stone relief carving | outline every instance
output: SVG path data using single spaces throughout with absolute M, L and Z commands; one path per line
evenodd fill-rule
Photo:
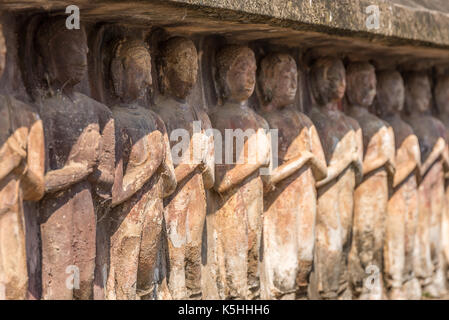
M 417 184 L 418 172 L 421 164 L 418 138 L 414 133 L 412 128 L 402 119 L 401 114 L 404 105 L 405 95 L 404 82 L 399 72 L 387 70 L 377 73 L 377 91 L 375 104 L 377 112 L 383 120 L 389 123 L 393 129 L 395 140 L 395 160 L 396 170 L 393 179 L 389 179 L 390 194 L 385 225 L 384 264 L 384 271 L 387 294 L 390 299 L 418 299 L 421 295 L 421 288 L 415 274 L 414 262 L 418 254 L 416 243 L 416 233 L 418 218 L 418 195 Z
M 310 117 L 316 127 L 321 140 L 327 164 L 327 177 L 316 184 L 318 197 L 317 206 L 314 270 L 311 276 L 311 297 L 325 299 L 351 299 L 351 294 L 347 269 L 347 262 L 350 245 L 352 222 L 353 218 L 354 188 L 362 173 L 362 165 L 363 149 L 361 131 L 356 121 L 350 118 L 338 109 L 338 104 L 344 95 L 346 87 L 346 76 L 343 62 L 336 58 L 319 58 L 313 65 L 310 71 L 311 90 L 317 105 L 313 107 L 310 113 Z
M 210 113 L 210 117 L 213 128 L 219 130 L 223 138 L 226 134 L 224 130 L 229 129 L 253 130 L 246 138 L 242 150 L 237 154 L 234 141 L 233 156 L 234 164 L 215 164 L 215 182 L 214 186 L 215 196 L 215 230 L 218 238 L 217 245 L 220 252 L 218 270 L 222 299 L 252 299 L 260 296 L 260 276 L 259 255 L 262 227 L 263 199 L 263 184 L 258 172 L 260 168 L 269 164 L 270 150 L 270 143 L 265 130 L 269 129 L 267 122 L 252 109 L 248 107 L 247 100 L 253 93 L 256 80 L 256 63 L 253 51 L 247 47 L 234 45 L 228 45 L 218 51 L 216 56 L 217 72 L 217 81 L 223 104 L 215 107 Z M 249 145 L 257 146 L 257 156 L 249 155 L 248 151 Z M 226 153 L 224 144 L 222 154 Z
M 42 121 L 32 106 L 18 100 L 8 93 L 2 91 L 0 95 L 0 236 L 0 284 L 4 291 L 4 298 L 9 300 L 26 298 L 28 287 L 25 229 L 25 220 L 22 200 L 39 201 L 44 193 L 44 135 Z M 3 73 L 5 65 L 6 45 L 2 27 L 0 23 L 0 77 Z
M 107 284 L 107 299 L 135 299 L 137 295 L 142 299 L 170 296 L 168 292 L 164 292 L 164 285 L 161 290 L 153 287 L 159 282 L 158 261 L 163 258 L 162 244 L 163 238 L 163 198 L 174 191 L 176 184 L 168 137 L 164 123 L 157 114 L 136 102 L 144 94 L 152 84 L 151 72 L 151 55 L 142 40 L 124 39 L 116 43 L 110 67 L 116 102 L 111 108 L 115 124 L 116 142 L 116 163 L 114 183 L 112 190 L 112 209 L 109 217 L 111 242 L 110 255 L 110 269 Z
M 65 19 L 56 17 L 47 19 L 39 26 L 36 37 L 36 45 L 44 71 L 42 75 L 43 87 L 41 95 L 35 99 L 44 124 L 46 153 L 45 195 L 40 204 L 40 218 L 42 245 L 42 281 L 43 299 L 90 299 L 93 295 L 93 279 L 95 264 L 95 251 L 96 219 L 93 206 L 92 195 L 97 185 L 106 185 L 111 183 L 111 176 L 106 172 L 96 173 L 102 163 L 101 156 L 108 153 L 102 147 L 108 145 L 108 141 L 102 141 L 102 134 L 110 130 L 111 113 L 105 106 L 83 94 L 75 91 L 74 87 L 83 77 L 87 69 L 87 54 L 86 35 L 83 28 L 69 31 L 65 27 Z M 79 278 L 79 286 L 66 284 L 68 270 Z
M 406 75 L 405 80 L 405 106 L 408 113 L 404 118 L 411 126 L 418 137 L 421 155 L 420 180 L 418 187 L 419 208 L 417 234 L 417 242 L 419 253 L 416 263 L 416 275 L 421 284 L 423 291 L 433 296 L 439 296 L 442 284 L 437 282 L 437 276 L 441 261 L 441 248 L 440 244 L 441 232 L 441 222 L 444 205 L 443 155 L 446 147 L 443 124 L 431 115 L 431 86 L 429 78 L 425 72 L 413 72 Z
M 205 136 L 204 131 L 210 127 L 210 121 L 207 115 L 199 108 L 189 104 L 186 100 L 197 80 L 198 66 L 198 59 L 196 47 L 191 40 L 181 37 L 174 37 L 161 44 L 157 65 L 161 95 L 156 101 L 154 108 L 166 124 L 170 135 L 176 134 L 175 129 L 185 129 L 189 134 L 189 143 L 178 162 L 175 162 L 175 175 L 178 186 L 173 194 L 164 200 L 165 208 L 165 219 L 167 227 L 169 272 L 168 277 L 168 285 L 173 299 L 198 299 L 202 298 L 201 277 L 201 261 L 202 235 L 206 214 L 206 198 L 205 189 L 210 189 L 214 182 L 213 153 L 213 140 Z M 194 132 L 194 122 L 200 123 L 202 131 Z
M 389 192 L 388 185 L 388 175 L 394 175 L 395 169 L 395 150 L 393 130 L 389 124 L 368 111 L 368 107 L 371 105 L 376 94 L 376 80 L 374 67 L 367 62 L 353 62 L 346 69 L 347 81 L 348 114 L 359 123 L 363 134 L 364 151 L 363 160 L 363 179 L 354 192 L 354 212 L 351 249 L 349 255 L 349 271 L 354 298 L 367 299 L 381 299 L 383 294 L 383 280 L 381 272 L 373 288 L 367 288 L 364 283 L 367 268 L 371 265 L 381 270 L 383 263 L 384 227 L 387 210 Z
M 266 299 L 307 298 L 308 279 L 312 268 L 315 237 L 316 199 L 315 181 L 325 178 L 327 173 L 327 166 L 319 137 L 316 129 L 310 119 L 293 105 L 296 93 L 298 77 L 296 62 L 289 54 L 272 54 L 263 58 L 260 64 L 259 79 L 261 90 L 261 114 L 267 121 L 271 129 L 279 129 L 279 167 L 273 169 L 270 175 L 261 178 L 265 181 L 263 234 L 264 244 L 263 270 L 264 278 L 260 282 L 265 289 L 262 297 Z
M 152 29 L 91 20 L 78 30 L 65 28 L 65 16 L 31 15 L 29 21 L 21 20 L 8 32 L 27 31 L 17 41 L 21 51 L 13 65 L 21 66 L 21 77 L 7 75 L 8 86 L 0 88 L 0 298 L 26 300 L 28 287 L 40 283 L 40 279 L 28 279 L 27 260 L 40 261 L 25 250 L 24 201 L 36 202 L 41 233 L 35 248 L 41 247 L 42 289 L 42 299 L 206 299 L 216 296 L 221 299 L 420 299 L 423 294 L 439 297 L 447 293 L 449 254 L 449 146 L 448 75 L 438 75 L 434 88 L 429 74 L 436 75 L 435 70 L 403 72 L 377 70 L 367 62 L 352 62 L 346 68 L 339 58 L 322 57 L 313 62 L 306 78 L 309 62 L 296 49 L 254 42 L 243 45 L 223 43 L 244 43 L 230 37 L 204 41 L 204 36 L 171 36 L 163 30 L 160 35 Z M 5 45 L 0 24 L 0 77 L 5 66 Z M 373 287 L 366 284 L 370 266 L 380 268 Z M 296 92 L 310 84 L 311 101 Z M 218 103 L 204 96 L 215 89 L 219 93 Z M 344 113 L 341 107 L 345 93 L 348 106 Z M 431 111 L 432 91 L 437 110 Z

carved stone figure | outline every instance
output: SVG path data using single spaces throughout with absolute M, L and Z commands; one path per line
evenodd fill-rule
M 248 106 L 247 99 L 253 94 L 256 78 L 256 63 L 253 51 L 247 47 L 234 45 L 229 45 L 218 51 L 216 56 L 217 82 L 223 103 L 210 112 L 210 116 L 213 127 L 218 130 L 223 138 L 232 130 L 230 139 L 225 139 L 222 147 L 224 159 L 216 159 L 215 171 L 216 177 L 214 188 L 215 194 L 215 231 L 217 235 L 218 269 L 220 294 L 222 299 L 252 299 L 260 296 L 259 259 L 260 241 L 262 229 L 263 199 L 263 185 L 259 173 L 260 167 L 269 165 L 270 149 L 270 143 L 265 131 L 269 128 L 266 121 Z
M 363 180 L 356 188 L 354 194 L 354 214 L 351 249 L 349 255 L 349 271 L 354 298 L 367 299 L 381 299 L 383 294 L 383 280 L 382 276 L 384 233 L 384 224 L 387 214 L 388 198 L 389 194 L 388 181 L 389 175 L 393 177 L 395 170 L 394 162 L 395 154 L 394 133 L 390 125 L 367 110 L 371 104 L 376 94 L 376 80 L 374 67 L 367 62 L 357 62 L 349 64 L 346 71 L 347 83 L 348 115 L 357 120 L 362 130 L 364 146 L 363 171 Z M 365 285 L 364 281 L 371 269 L 378 269 L 378 276 L 371 287 Z
M 393 178 L 389 180 L 390 194 L 385 225 L 384 256 L 384 272 L 387 294 L 390 299 L 411 299 L 415 300 L 421 298 L 421 288 L 415 274 L 414 266 L 418 253 L 416 244 L 416 232 L 418 220 L 418 198 L 417 179 L 420 166 L 420 152 L 418 139 L 413 130 L 401 117 L 405 97 L 403 79 L 398 71 L 382 71 L 377 74 L 377 93 L 375 101 L 376 110 L 383 119 L 390 124 L 394 132 L 396 153 L 395 158 L 396 171 Z
M 26 298 L 28 286 L 24 216 L 22 200 L 38 201 L 43 196 L 44 190 L 44 135 L 42 122 L 37 113 L 28 105 L 19 101 L 7 94 L 1 94 L 0 99 L 0 294 L 2 299 L 13 300 Z M 0 76 L 4 73 L 6 47 L 1 24 L 0 26 Z
M 156 100 L 155 111 L 161 116 L 167 127 L 169 134 L 177 139 L 181 136 L 184 140 L 179 143 L 188 142 L 178 158 L 174 158 L 175 172 L 177 187 L 174 193 L 164 201 L 168 243 L 168 285 L 173 299 L 201 299 L 202 295 L 201 284 L 201 257 L 202 235 L 206 214 L 206 200 L 205 189 L 211 188 L 214 182 L 213 159 L 213 139 L 205 137 L 204 130 L 210 128 L 210 121 L 205 112 L 189 104 L 186 100 L 197 80 L 198 66 L 198 58 L 196 48 L 192 41 L 181 37 L 174 37 L 162 44 L 158 64 L 159 82 L 162 95 Z M 172 141 L 172 154 L 175 154 L 177 141 Z M 195 133 L 195 122 L 202 128 Z M 179 135 L 181 129 L 187 136 Z
M 260 64 L 259 82 L 261 90 L 261 114 L 267 121 L 271 129 L 278 129 L 278 149 L 279 167 L 273 168 L 271 174 L 262 177 L 265 184 L 263 230 L 263 244 L 264 252 L 261 284 L 263 289 L 262 299 L 291 299 L 307 297 L 308 280 L 312 267 L 315 237 L 316 195 L 315 181 L 325 178 L 327 174 L 327 166 L 319 137 L 313 124 L 309 118 L 298 110 L 294 104 L 298 78 L 296 63 L 289 54 L 272 54 L 265 57 Z
M 158 265 L 165 257 L 162 252 L 163 218 L 163 197 L 169 195 L 174 191 L 176 184 L 168 137 L 164 123 L 157 114 L 140 105 L 138 101 L 152 84 L 150 53 L 142 41 L 136 40 L 124 40 L 118 42 L 114 49 L 114 57 L 111 63 L 111 73 L 114 91 L 117 99 L 116 104 L 112 107 L 116 136 L 116 157 L 117 161 L 112 196 L 112 209 L 110 219 L 111 244 L 110 255 L 110 270 L 107 285 L 107 299 L 115 299 L 158 298 L 156 284 L 159 283 Z
M 42 271 L 43 299 L 91 299 L 93 294 L 93 280 L 95 264 L 95 249 L 96 219 L 92 199 L 92 191 L 107 197 L 113 180 L 113 174 L 107 170 L 111 166 L 102 160 L 110 159 L 111 149 L 115 145 L 105 137 L 113 137 L 113 131 L 110 112 L 107 107 L 84 95 L 75 91 L 74 87 L 83 77 L 87 68 L 87 53 L 86 36 L 84 28 L 69 30 L 65 27 L 65 16 L 46 19 L 39 27 L 36 34 L 36 43 L 41 65 L 46 73 L 42 75 L 42 94 L 37 100 L 45 130 L 46 158 L 45 195 L 40 204 L 40 220 L 42 243 Z
M 314 267 L 311 277 L 310 298 L 333 299 L 350 299 L 349 281 L 347 269 L 347 259 L 350 246 L 353 212 L 353 194 L 356 183 L 361 180 L 363 151 L 362 134 L 357 122 L 338 110 L 338 103 L 344 96 L 346 85 L 345 71 L 342 61 L 335 58 L 325 57 L 317 60 L 311 68 L 310 75 L 312 93 L 317 105 L 312 108 L 310 115 L 320 137 L 327 163 L 327 177 L 317 183 L 318 203 L 317 211 L 315 244 Z
M 449 281 L 449 179 L 449 175 L 446 169 L 445 176 L 445 203 L 441 226 L 441 248 L 442 252 L 440 271 L 442 279 L 440 281 L 441 293 L 444 294 L 447 289 L 445 285 L 445 281 Z M 434 92 L 435 101 L 439 112 L 439 118 L 446 127 L 446 149 L 444 155 L 444 159 L 447 167 L 448 160 L 449 138 L 449 75 L 443 75 L 438 77 Z
M 437 281 L 437 272 L 440 267 L 441 259 L 441 223 L 443 211 L 444 197 L 443 156 L 446 146 L 443 124 L 431 115 L 430 103 L 431 99 L 431 89 L 429 77 L 423 72 L 412 72 L 405 77 L 405 105 L 408 115 L 404 118 L 411 126 L 418 137 L 420 147 L 422 164 L 420 170 L 420 180 L 418 188 L 419 196 L 419 208 L 417 234 L 417 241 L 419 253 L 416 264 L 416 275 L 420 281 L 423 292 L 437 298 L 440 294 Z

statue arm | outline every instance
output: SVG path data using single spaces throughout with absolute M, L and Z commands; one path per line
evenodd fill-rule
M 165 125 L 160 119 L 160 125 L 162 128 L 164 144 L 165 150 L 164 159 L 162 163 L 162 175 L 164 183 L 164 195 L 163 193 L 164 198 L 170 195 L 175 191 L 177 184 L 176 176 L 172 158 L 170 144 L 168 136 Z
M 63 168 L 49 171 L 45 174 L 45 193 L 54 193 L 65 189 L 76 183 L 77 183 L 86 179 L 93 173 L 97 165 L 99 153 L 101 145 L 101 137 L 98 128 L 85 133 L 89 135 L 89 141 L 96 141 L 96 144 L 83 144 L 77 155 L 78 160 L 69 159 Z M 83 141 L 83 139 L 80 135 L 80 140 Z
M 111 190 L 114 182 L 115 160 L 115 123 L 112 114 L 108 109 L 103 115 L 100 120 L 101 133 L 99 161 L 97 166 L 94 172 L 91 176 L 91 181 L 95 186 L 96 193 L 101 197 L 106 199 L 111 197 Z M 107 118 L 103 120 L 104 114 L 107 114 Z
M 305 151 L 296 157 L 287 161 L 280 166 L 276 168 L 271 170 L 270 175 L 266 175 L 262 177 L 262 179 L 265 185 L 265 189 L 269 190 L 269 189 L 280 181 L 286 178 L 292 174 L 297 171 L 302 167 L 310 160 L 314 157 L 313 154 L 307 151 Z
M 316 182 L 316 187 L 320 187 L 337 178 L 343 170 L 347 168 L 354 160 L 354 154 L 350 152 L 346 152 L 341 159 L 339 159 L 336 161 L 331 162 L 329 166 L 327 168 L 327 174 L 326 178 Z
M 94 169 L 94 165 L 90 164 L 86 161 L 81 162 L 72 162 L 60 169 L 50 171 L 46 173 L 45 178 L 45 193 L 51 193 L 63 190 L 78 182 L 82 181 L 92 173 Z
M 243 159 L 243 161 L 237 161 L 242 163 L 238 163 L 230 169 L 228 171 L 228 165 L 216 165 L 217 172 L 214 188 L 217 192 L 222 193 L 228 190 L 233 186 L 237 185 L 261 167 L 268 166 L 270 162 L 271 146 L 271 135 L 266 135 L 263 129 L 259 129 L 256 135 L 252 135 L 244 144 L 244 150 L 254 149 L 248 147 L 251 146 L 256 147 L 256 153 L 250 156 L 252 161 L 247 161 L 250 159 Z M 243 157 L 244 153 L 242 149 L 242 154 L 239 156 Z M 254 160 L 254 155 L 256 156 Z
M 437 142 L 434 146 L 434 147 L 430 154 L 421 166 L 419 172 L 420 170 L 420 176 L 423 177 L 434 162 L 441 156 L 444 151 L 446 144 L 444 140 L 440 137 L 441 138 L 438 138 Z
M 21 162 L 26 156 L 26 152 L 20 148 L 18 143 L 16 141 L 14 135 L 11 135 L 5 143 L 1 146 L 0 151 L 0 164 L 1 162 L 0 171 L 0 181 L 10 174 L 13 170 L 19 166 Z
M 27 168 L 25 174 L 22 179 L 22 186 L 24 193 L 24 199 L 30 201 L 37 201 L 43 198 L 45 182 L 44 184 L 45 158 L 44 133 L 42 120 L 38 119 L 31 125 L 27 143 Z
M 203 179 L 205 188 L 208 189 L 212 188 L 214 186 L 215 178 L 215 174 L 214 165 L 215 161 L 214 142 L 214 135 L 207 135 L 203 132 L 205 150 L 203 156 Z
M 325 157 L 320 139 L 316 129 L 313 125 L 310 127 L 311 139 L 311 147 L 313 156 L 311 160 L 312 169 L 316 180 L 318 181 L 326 178 L 327 174 L 327 165 Z
M 327 176 L 323 179 L 316 182 L 316 187 L 320 187 L 324 185 L 337 178 L 346 168 L 352 164 L 354 164 L 356 176 L 356 182 L 360 182 L 362 175 L 361 162 L 361 158 L 363 158 L 363 140 L 362 133 L 360 127 L 356 131 L 354 136 L 352 138 L 351 144 L 351 150 L 340 150 L 339 152 L 342 156 L 332 160 L 327 167 Z M 347 139 L 350 137 L 346 137 L 343 139 Z M 338 142 L 342 144 L 342 141 Z
M 408 160 L 404 163 L 397 167 L 396 170 L 393 181 L 393 187 L 397 187 L 401 183 L 416 169 L 420 167 L 420 156 L 419 143 L 417 137 L 414 135 L 410 135 L 412 136 L 407 137 L 403 144 L 400 148 L 406 148 L 408 156 Z
M 203 111 L 199 109 L 198 113 L 200 121 L 203 125 L 201 139 L 201 167 L 203 175 L 203 181 L 205 189 L 209 189 L 214 186 L 215 176 L 215 172 L 214 163 L 215 165 L 214 137 L 210 120 L 207 114 Z
M 364 159 L 363 166 L 363 175 L 366 175 L 371 172 L 383 166 L 385 166 L 388 172 L 393 176 L 395 172 L 394 157 L 394 135 L 391 128 L 386 128 L 386 130 L 379 130 L 371 140 L 367 149 L 366 155 Z M 376 152 L 375 157 L 370 157 L 370 152 Z
M 155 151 L 162 157 L 154 157 L 150 154 L 148 154 L 146 159 L 143 163 L 136 166 L 132 166 L 127 168 L 125 173 L 123 175 L 123 157 L 120 157 L 119 163 L 115 173 L 116 177 L 112 191 L 112 207 L 116 206 L 127 200 L 142 188 L 146 182 L 150 180 L 153 175 L 158 169 L 162 162 L 161 161 L 164 157 L 166 148 L 162 147 L 163 137 L 160 131 L 153 131 L 146 139 L 153 140 L 151 136 L 155 134 L 154 140 L 159 143 L 153 144 L 150 143 L 150 146 L 161 149 Z

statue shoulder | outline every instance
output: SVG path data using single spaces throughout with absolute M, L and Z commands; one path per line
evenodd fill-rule
M 267 120 L 259 114 L 253 110 L 251 109 L 255 118 L 257 123 L 258 123 L 259 127 L 264 129 L 269 131 L 270 127 Z

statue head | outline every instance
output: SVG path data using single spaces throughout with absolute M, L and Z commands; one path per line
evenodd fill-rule
M 409 112 L 425 112 L 430 111 L 431 93 L 431 88 L 430 81 L 428 75 L 424 72 L 410 72 L 405 77 L 405 106 Z
M 434 94 L 435 100 L 439 111 L 442 113 L 449 115 L 449 75 L 445 74 L 447 75 L 440 76 L 438 77 L 436 87 L 435 85 Z
M 6 45 L 2 27 L 1 23 L 0 25 L 0 77 L 1 77 L 5 68 L 6 54 Z
M 186 98 L 191 91 L 197 80 L 198 68 L 198 57 L 196 47 L 192 41 L 183 37 L 173 37 L 166 41 L 161 46 L 160 55 L 158 60 L 159 76 L 160 89 L 163 94 L 168 94 L 182 100 Z
M 370 63 L 366 62 L 355 62 L 350 64 L 349 64 L 346 70 L 346 78 L 347 84 L 346 93 L 348 101 L 351 105 L 355 105 L 363 107 L 369 107 L 372 103 L 376 95 L 376 78 L 375 69 Z
M 283 107 L 294 103 L 297 89 L 297 78 L 298 74 L 295 60 L 289 54 L 283 54 L 277 53 L 268 55 L 261 61 L 258 80 L 260 85 L 263 102 L 266 105 L 270 104 L 276 107 Z
M 344 95 L 346 87 L 346 80 L 345 69 L 342 61 L 339 58 L 325 57 L 323 58 L 319 58 L 313 65 L 310 71 L 311 90 L 314 98 L 319 105 L 324 106 L 330 103 L 334 103 L 340 101 Z
M 399 72 L 390 70 L 386 70 L 378 73 L 377 76 L 377 85 L 376 104 L 376 108 L 380 113 L 385 114 L 390 114 L 396 112 L 401 112 L 403 108 L 404 104 L 404 83 L 402 77 Z
M 151 68 L 151 57 L 148 49 L 143 41 L 139 40 L 124 40 L 126 41 L 121 41 L 115 46 L 113 59 L 111 63 L 111 73 L 115 95 L 123 102 L 132 102 L 144 96 L 148 89 L 152 85 Z
M 217 81 L 221 95 L 224 101 L 229 100 L 237 102 L 242 102 L 247 100 L 252 94 L 254 90 L 256 77 L 256 62 L 254 52 L 249 48 L 244 46 L 230 45 L 225 47 L 218 52 L 216 57 L 217 73 Z
M 87 55 L 88 51 L 86 34 L 84 28 L 70 30 L 66 28 L 65 21 L 65 17 L 53 17 L 45 20 L 39 27 L 37 34 L 37 48 L 42 60 L 45 70 L 49 77 L 50 82 L 58 86 L 67 87 L 72 87 L 81 81 L 87 70 Z

